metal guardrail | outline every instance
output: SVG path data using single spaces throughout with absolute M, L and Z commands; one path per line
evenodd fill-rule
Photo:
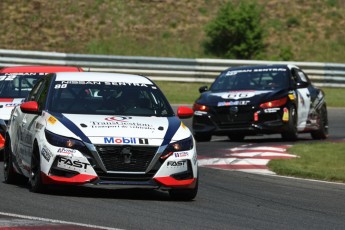
M 153 80 L 185 82 L 212 82 L 220 72 L 229 67 L 247 65 L 274 64 L 290 64 L 297 65 L 305 71 L 315 85 L 323 87 L 345 87 L 345 64 L 333 63 L 307 62 L 260 61 L 246 60 L 210 59 L 196 59 L 170 58 L 131 56 L 90 55 L 84 54 L 74 54 L 36 51 L 12 50 L 0 49 L 0 67 L 6 66 L 25 65 L 69 65 L 82 67 L 85 70 L 100 72 L 115 72 L 137 74 L 145 75 Z

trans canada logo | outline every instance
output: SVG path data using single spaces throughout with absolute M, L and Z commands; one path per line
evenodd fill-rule
M 105 118 L 106 121 L 110 121 L 121 122 L 125 122 L 129 120 L 130 118 L 131 120 L 131 117 L 119 116 L 121 117 L 114 116 L 113 117 L 109 117 Z

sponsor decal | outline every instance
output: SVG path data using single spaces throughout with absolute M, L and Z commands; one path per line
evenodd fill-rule
M 104 143 L 107 144 L 149 144 L 149 143 L 148 139 L 144 138 L 140 138 L 126 137 L 104 137 Z
M 72 154 L 76 152 L 76 150 L 74 149 L 64 148 L 62 147 L 58 149 L 57 152 L 57 153 Z
M 289 99 L 291 100 L 295 100 L 295 95 L 293 94 L 288 94 Z
M 130 119 L 132 118 L 118 117 L 113 118 L 116 119 L 123 119 L 123 120 L 118 121 L 114 120 L 104 121 L 91 121 L 91 128 L 108 128 L 106 129 L 113 128 L 124 128 L 122 129 L 129 128 L 133 129 L 150 130 L 155 130 L 155 129 L 152 124 L 146 123 L 136 122 L 132 122 L 125 120 L 124 119 Z M 111 119 L 112 119 L 112 117 L 108 118 Z
M 90 166 L 90 164 L 88 163 L 82 162 L 78 160 L 72 160 L 66 157 L 61 157 L 58 159 L 58 163 L 68 167 L 68 166 L 82 169 L 88 169 L 86 168 Z
M 14 107 L 21 104 L 22 103 L 9 103 L 5 104 L 5 107 Z
M 126 86 L 143 87 L 148 87 L 147 85 L 143 83 L 139 83 L 123 82 L 112 82 L 94 81 L 61 81 L 61 84 L 68 84 L 91 85 L 103 85 L 101 84 L 108 85 Z
M 118 117 L 114 116 L 112 117 L 108 117 L 104 119 L 107 121 L 115 121 L 122 122 L 126 122 L 130 119 L 132 119 L 132 117 Z
M 246 100 L 248 101 L 236 101 L 222 102 L 218 102 L 217 106 L 220 107 L 230 106 L 237 105 L 246 105 L 250 103 L 250 101 Z
M 186 160 L 182 160 L 184 161 L 169 161 L 167 162 L 167 166 L 171 166 L 176 167 L 185 166 L 186 164 Z
M 181 126 L 183 129 L 187 129 L 186 125 L 182 122 L 181 121 Z
M 183 157 L 188 157 L 189 155 L 189 153 L 187 152 L 175 152 L 174 155 L 176 158 Z
M 243 73 L 248 72 L 246 73 L 257 72 L 284 72 L 288 71 L 284 68 L 259 68 L 261 69 L 257 68 L 259 69 L 250 69 L 236 70 L 228 71 L 226 74 L 226 76 L 232 76 L 237 74 L 238 73 Z
M 192 159 L 194 166 L 197 162 L 197 154 L 194 154 L 193 159 Z
M 48 118 L 48 122 L 53 125 L 56 123 L 57 119 L 55 117 L 51 116 Z
M 284 110 L 282 120 L 286 122 L 287 121 L 289 120 L 289 112 L 287 108 L 284 108 L 283 112 Z
M 41 154 L 44 158 L 45 159 L 46 159 L 48 163 L 53 155 L 50 151 L 46 146 L 43 146 L 42 151 L 41 149 Z
M 255 91 L 231 91 L 233 92 L 226 93 L 221 96 L 224 99 L 236 99 L 234 100 L 245 98 L 250 98 L 255 96 Z
M 269 109 L 264 109 L 264 112 L 267 113 L 274 113 L 280 110 L 280 108 L 267 108 Z

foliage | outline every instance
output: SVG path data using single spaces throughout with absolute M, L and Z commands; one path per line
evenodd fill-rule
M 256 2 L 240 1 L 237 6 L 230 2 L 226 3 L 223 7 L 221 7 L 216 18 L 206 25 L 206 34 L 209 39 L 205 41 L 204 45 L 206 53 L 210 53 L 218 57 L 226 58 L 247 59 L 254 59 L 258 54 L 264 50 L 263 37 L 264 30 L 261 24 L 261 12 L 262 10 Z

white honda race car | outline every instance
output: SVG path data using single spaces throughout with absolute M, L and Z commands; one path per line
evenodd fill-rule
M 190 118 L 193 114 L 193 109 L 186 107 L 178 107 L 177 117 L 168 102 L 158 87 L 146 77 L 134 75 L 84 72 L 76 73 L 52 73 L 38 81 L 24 102 L 13 110 L 9 122 L 5 140 L 4 163 L 4 178 L 6 183 L 16 183 L 20 174 L 28 178 L 31 191 L 36 192 L 45 192 L 48 185 L 60 184 L 67 185 L 79 185 L 97 187 L 106 187 L 147 188 L 167 190 L 172 199 L 190 200 L 195 198 L 198 188 L 197 154 L 194 139 L 189 129 L 178 118 Z

